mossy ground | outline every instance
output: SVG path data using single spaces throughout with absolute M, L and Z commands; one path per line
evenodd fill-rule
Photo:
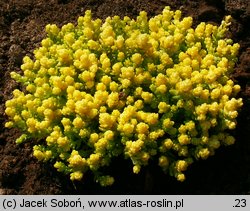
M 0 194 L 250 194 L 250 145 L 249 141 L 250 133 L 250 33 L 249 25 L 250 17 L 250 5 L 248 0 L 189 0 L 185 1 L 177 0 L 129 0 L 125 1 L 119 0 L 27 0 L 0 0 L 0 132 Z M 44 26 L 49 23 L 54 23 L 61 26 L 69 22 L 75 23 L 78 16 L 83 15 L 86 9 L 91 9 L 94 17 L 104 19 L 108 16 L 114 15 L 136 17 L 142 9 L 146 11 L 150 17 L 159 14 L 167 4 L 174 10 L 180 8 L 185 16 L 193 16 L 195 24 L 204 21 L 219 24 L 225 15 L 231 14 L 233 18 L 229 36 L 241 45 L 239 60 L 236 67 L 236 72 L 231 76 L 243 87 L 240 95 L 244 100 L 244 105 L 238 119 L 237 129 L 233 132 L 237 142 L 232 146 L 219 149 L 214 156 L 205 161 L 199 161 L 188 168 L 186 181 L 182 183 L 177 182 L 174 178 L 164 175 L 156 163 L 152 163 L 138 175 L 134 175 L 131 171 L 132 166 L 130 162 L 118 157 L 111 167 L 117 182 L 112 187 L 102 188 L 91 180 L 91 175 L 82 183 L 72 183 L 64 176 L 60 174 L 51 166 L 39 162 L 32 157 L 32 146 L 28 143 L 17 146 L 14 140 L 21 134 L 15 129 L 8 130 L 3 127 L 6 120 L 4 102 L 11 97 L 12 89 L 19 87 L 10 77 L 10 72 L 14 70 L 18 72 L 24 55 L 32 56 L 32 51 L 40 45 L 40 41 L 45 35 Z

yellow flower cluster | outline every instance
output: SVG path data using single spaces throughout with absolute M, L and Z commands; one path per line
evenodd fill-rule
M 17 139 L 17 143 L 39 137 L 40 143 L 34 147 L 34 155 L 38 160 L 54 162 L 54 166 L 60 171 L 70 175 L 71 180 L 81 180 L 86 171 L 92 171 L 100 185 L 110 185 L 115 181 L 111 176 L 102 174 L 102 170 L 112 162 L 113 157 L 123 155 L 133 163 L 133 172 L 138 173 L 150 160 L 157 159 L 160 167 L 181 181 L 185 179 L 184 171 L 196 159 L 204 159 L 213 154 L 219 146 L 233 144 L 235 140 L 227 131 L 235 128 L 238 111 L 242 105 L 242 99 L 236 98 L 240 88 L 229 77 L 234 67 L 239 45 L 224 37 L 231 19 L 227 16 L 219 27 L 201 22 L 196 28 L 192 28 L 192 17 L 181 18 L 181 11 L 172 11 L 166 6 L 162 13 L 148 20 L 146 12 L 141 12 L 135 20 L 128 17 L 109 17 L 103 22 L 99 19 L 93 20 L 90 11 L 86 11 L 84 18 L 79 16 L 77 27 L 70 23 L 60 28 L 53 24 L 46 25 L 47 38 L 41 41 L 41 47 L 34 51 L 34 60 L 25 55 L 21 68 L 23 74 L 11 73 L 13 79 L 23 84 L 25 91 L 13 90 L 13 99 L 7 100 L 5 113 L 10 117 L 5 127 L 18 127 L 25 133 Z

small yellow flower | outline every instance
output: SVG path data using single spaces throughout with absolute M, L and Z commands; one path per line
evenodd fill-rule
M 147 134 L 149 130 L 149 128 L 148 124 L 141 122 L 137 124 L 136 128 L 136 132 L 140 134 Z
M 81 171 L 77 171 L 70 174 L 70 180 L 74 181 L 75 180 L 81 180 L 83 176 L 83 173 Z
M 210 152 L 207 148 L 203 148 L 199 150 L 197 154 L 197 156 L 201 158 L 202 159 L 207 159 L 210 154 Z
M 78 128 L 79 129 L 83 128 L 85 126 L 85 122 L 83 121 L 81 117 L 79 117 L 79 116 L 75 118 L 72 123 L 73 123 L 74 127 Z
M 122 132 L 123 131 L 125 135 L 128 135 L 133 133 L 134 129 L 134 125 L 127 123 L 125 124 L 124 124 L 123 128 Z
M 172 127 L 174 125 L 174 121 L 170 121 L 172 120 L 169 118 L 167 118 L 163 120 L 163 127 L 167 129 L 168 128 Z
M 35 157 L 40 161 L 44 160 L 45 156 L 43 152 L 39 150 L 34 150 L 33 153 L 34 157 Z
M 89 164 L 90 169 L 94 169 L 98 168 L 99 164 L 100 166 L 101 159 L 101 155 L 98 153 L 94 153 L 96 154 L 91 154 L 89 158 L 87 160 L 88 166 Z
M 135 165 L 134 167 L 133 165 L 133 171 L 136 175 L 137 174 L 140 172 L 141 167 L 139 165 Z
M 133 54 L 131 59 L 136 65 L 140 65 L 142 63 L 143 59 L 141 55 L 142 54 L 136 53 L 134 54 Z
M 144 102 L 149 103 L 152 101 L 153 95 L 152 93 L 142 91 L 141 96 L 144 101 Z
M 182 173 L 181 173 L 177 175 L 177 179 L 178 181 L 183 182 L 185 179 L 185 175 Z
M 146 118 L 146 120 L 148 124 L 153 125 L 157 123 L 159 119 L 157 118 L 159 117 L 158 113 L 149 113 Z
M 111 115 L 107 113 L 100 113 L 99 118 L 99 123 L 101 128 L 107 129 L 112 128 L 115 122 L 115 118 Z
M 159 159 L 158 165 L 163 168 L 167 168 L 169 165 L 169 159 L 165 156 L 161 156 Z
M 186 171 L 186 170 L 188 166 L 187 162 L 183 160 L 179 160 L 178 162 L 177 160 L 176 167 L 177 171 L 179 172 Z
M 181 145 L 185 145 L 189 144 L 191 140 L 189 136 L 185 134 L 181 134 L 178 138 L 178 140 Z
M 114 136 L 114 132 L 110 130 L 107 130 L 104 134 L 104 138 L 108 140 L 113 140 Z

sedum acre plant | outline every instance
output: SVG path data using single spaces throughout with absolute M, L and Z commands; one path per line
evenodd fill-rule
M 163 170 L 181 181 L 185 180 L 184 172 L 190 164 L 199 159 L 205 159 L 214 154 L 216 149 L 223 145 L 231 145 L 236 141 L 228 132 L 236 127 L 236 118 L 243 101 L 235 95 L 241 90 L 229 77 L 234 67 L 239 45 L 224 37 L 230 23 L 230 16 L 226 17 L 219 27 L 201 22 L 196 28 L 192 28 L 192 17 L 181 18 L 181 11 L 172 11 L 166 6 L 162 13 L 148 20 L 146 12 L 141 12 L 135 20 L 125 16 L 122 20 L 119 16 L 109 17 L 103 22 L 99 19 L 92 20 L 91 11 L 86 11 L 84 18 L 79 16 L 77 27 L 70 23 L 65 25 L 61 29 L 52 23 L 46 26 L 47 37 L 41 43 L 41 47 L 34 51 L 34 60 L 25 55 L 21 68 L 24 74 L 12 72 L 11 77 L 22 84 L 25 90 L 14 90 L 12 99 L 6 101 L 6 113 L 10 120 L 4 125 L 9 128 L 16 127 L 23 131 L 23 135 L 16 140 L 17 144 L 27 140 L 40 140 L 34 147 L 34 156 L 40 161 L 50 161 L 58 171 L 69 174 L 71 180 L 81 180 L 87 171 L 91 171 L 97 182 L 104 186 L 114 183 L 113 176 L 104 174 L 105 169 L 117 155 L 131 160 L 133 166 L 132 171 L 136 174 L 152 160 L 156 160 Z

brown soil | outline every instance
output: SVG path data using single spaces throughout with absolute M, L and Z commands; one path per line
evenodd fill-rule
M 250 17 L 250 5 L 248 0 L 126 0 L 86 0 L 82 1 L 76 0 L 0 0 L 0 132 L 0 194 L 250 194 L 250 108 L 250 29 L 249 25 Z M 8 130 L 4 128 L 6 117 L 4 113 L 4 102 L 11 98 L 13 89 L 20 86 L 10 79 L 10 72 L 14 70 L 18 72 L 24 55 L 32 55 L 32 51 L 39 46 L 41 39 L 45 36 L 44 28 L 47 23 L 55 23 L 60 26 L 69 22 L 75 23 L 78 16 L 83 15 L 86 9 L 91 9 L 94 16 L 103 19 L 113 15 L 136 17 L 141 10 L 147 11 L 149 16 L 159 14 L 166 5 L 170 5 L 172 9 L 181 9 L 185 15 L 193 16 L 195 24 L 202 21 L 219 24 L 225 15 L 232 14 L 233 22 L 230 29 L 233 40 L 241 45 L 239 60 L 232 76 L 242 87 L 240 95 L 244 100 L 244 105 L 238 119 L 238 127 L 234 132 L 237 142 L 232 146 L 217 150 L 216 155 L 205 161 L 200 161 L 190 167 L 187 172 L 187 180 L 182 183 L 176 182 L 175 179 L 163 174 L 159 167 L 153 164 L 146 167 L 140 175 L 131 174 L 131 163 L 122 159 L 117 159 L 110 168 L 117 179 L 116 183 L 111 187 L 103 188 L 93 182 L 90 175 L 83 183 L 71 183 L 67 177 L 55 171 L 53 167 L 47 164 L 40 163 L 32 157 L 32 145 L 28 143 L 17 146 L 14 140 L 21 134 L 15 129 Z

